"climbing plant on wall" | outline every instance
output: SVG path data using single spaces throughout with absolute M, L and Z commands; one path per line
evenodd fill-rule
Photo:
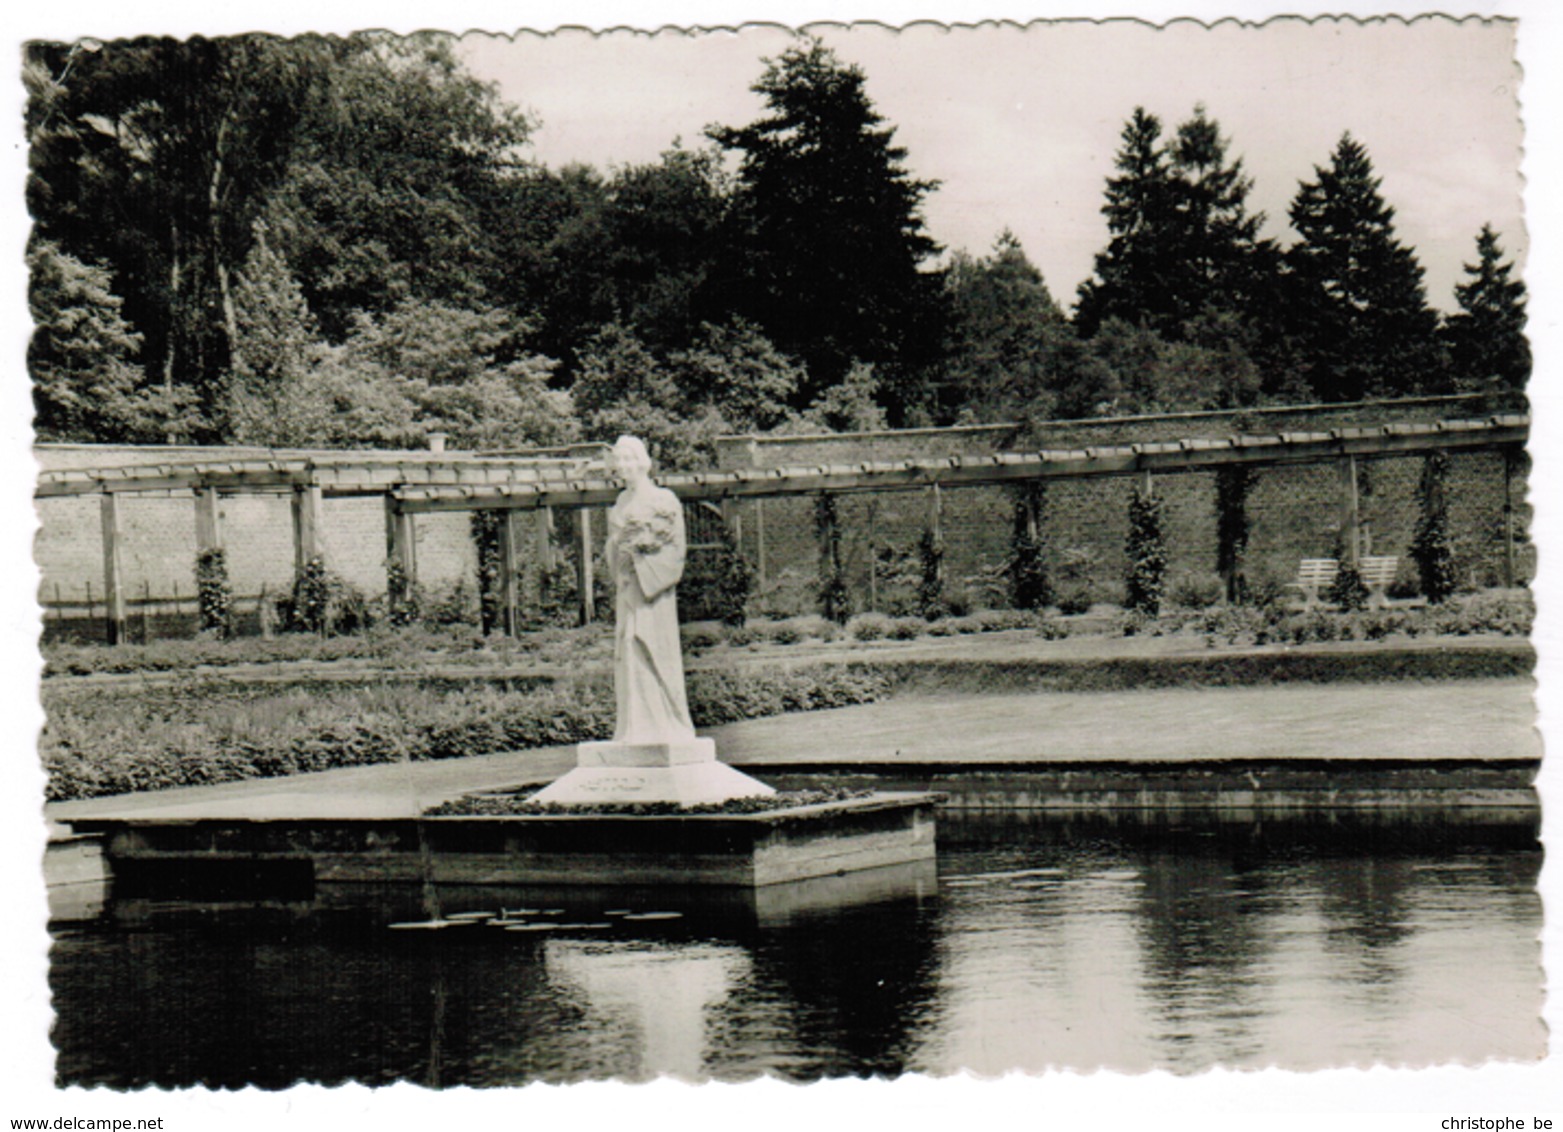
M 207 547 L 198 551 L 195 570 L 201 629 L 225 636 L 229 635 L 232 593 L 224 548 Z
M 1167 565 L 1167 555 L 1164 540 L 1164 509 L 1160 500 L 1142 487 L 1131 497 L 1129 509 L 1129 527 L 1126 542 L 1127 567 L 1125 576 L 1126 590 L 1125 607 L 1130 610 L 1153 616 L 1159 613 Z
M 1050 579 L 1047 571 L 1040 532 L 1045 504 L 1045 484 L 1040 480 L 1020 486 L 1014 494 L 1014 522 L 1011 539 L 1008 573 L 1012 605 L 1019 609 L 1039 609 L 1050 603 L 1052 596 Z
M 850 604 L 841 554 L 841 539 L 838 507 L 834 496 L 823 492 L 815 499 L 815 525 L 819 546 L 818 583 L 818 597 L 821 613 L 827 618 L 837 623 L 845 623 L 850 614 Z
M 1423 594 L 1431 604 L 1443 602 L 1453 594 L 1457 584 L 1449 526 L 1447 491 L 1449 460 L 1444 452 L 1434 452 L 1425 457 L 1417 492 L 1419 512 L 1410 553 L 1417 565 Z

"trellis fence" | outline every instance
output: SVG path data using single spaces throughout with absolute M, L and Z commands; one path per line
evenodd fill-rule
M 1165 502 L 1172 573 L 1213 574 L 1216 568 L 1216 477 L 1226 468 L 1251 472 L 1247 572 L 1285 575 L 1303 556 L 1405 554 L 1417 516 L 1416 486 L 1427 455 L 1446 453 L 1457 569 L 1477 584 L 1513 584 L 1531 571 L 1523 488 L 1528 417 L 1505 413 L 1479 420 L 1453 420 L 1069 448 L 670 474 L 657 477 L 685 501 L 696 557 L 734 544 L 753 569 L 756 607 L 780 613 L 800 611 L 814 602 L 821 545 L 834 548 L 853 609 L 885 608 L 902 599 L 912 547 L 927 535 L 941 548 L 946 590 L 971 605 L 1001 604 L 1019 491 L 1032 489 L 1034 535 L 1055 578 L 1078 572 L 1107 593 L 1121 572 L 1129 493 L 1149 490 Z M 602 517 L 621 487 L 596 454 L 564 459 L 463 457 L 449 453 L 425 460 L 369 461 L 351 456 L 257 459 L 50 472 L 39 478 L 38 500 L 98 497 L 102 566 L 97 598 L 109 641 L 127 640 L 135 582 L 127 582 L 121 557 L 123 515 L 138 497 L 187 498 L 193 510 L 194 543 L 187 552 L 233 546 L 245 529 L 221 516 L 257 496 L 289 500 L 292 568 L 328 551 L 334 506 L 379 506 L 386 560 L 410 582 L 420 578 L 420 527 L 483 510 L 498 513 L 500 625 L 514 633 L 538 599 L 539 579 L 559 567 L 561 533 L 567 542 L 578 620 L 596 618 Z

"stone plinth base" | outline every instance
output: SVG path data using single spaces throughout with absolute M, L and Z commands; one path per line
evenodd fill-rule
M 569 805 L 611 802 L 664 802 L 688 805 L 722 802 L 737 798 L 773 794 L 775 789 L 716 760 L 714 741 L 707 738 L 693 738 L 685 741 L 665 743 L 589 742 L 578 745 L 578 767 L 533 796 L 531 801 Z
M 750 814 L 448 816 L 426 818 L 172 821 L 81 820 L 81 831 L 101 834 L 116 897 L 187 897 L 215 892 L 229 900 L 312 890 L 315 884 L 425 882 L 445 884 L 607 886 L 672 885 L 751 888 L 934 860 L 936 795 L 884 794 Z

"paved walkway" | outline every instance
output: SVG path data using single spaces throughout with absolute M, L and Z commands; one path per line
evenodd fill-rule
M 737 765 L 778 767 L 791 762 L 1063 762 L 1107 759 L 1200 761 L 1215 758 L 1534 758 L 1540 756 L 1530 680 L 1486 680 L 1178 689 L 1128 692 L 910 696 L 875 704 L 741 722 L 709 730 L 723 759 Z M 448 797 L 553 779 L 574 765 L 574 748 L 558 747 L 454 760 L 350 768 L 293 776 L 51 804 L 46 814 L 57 823 L 74 816 L 291 818 L 411 815 Z

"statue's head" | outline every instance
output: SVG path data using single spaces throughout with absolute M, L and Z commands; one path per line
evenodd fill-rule
M 612 451 L 612 459 L 615 469 L 628 479 L 639 473 L 648 473 L 653 463 L 646 448 L 641 440 L 632 436 L 621 436 L 614 445 Z

